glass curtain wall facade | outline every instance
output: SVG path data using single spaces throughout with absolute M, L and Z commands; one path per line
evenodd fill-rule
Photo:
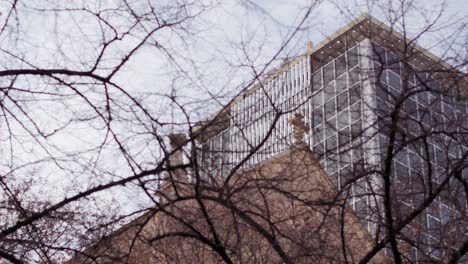
M 392 178 L 395 186 L 398 190 L 394 192 L 398 201 L 394 209 L 398 218 L 402 219 L 421 205 L 424 200 L 438 188 L 451 170 L 466 161 L 465 155 L 468 151 L 466 139 L 466 132 L 468 128 L 468 101 L 459 96 L 457 88 L 452 79 L 445 78 L 434 73 L 417 67 L 408 63 L 403 63 L 394 52 L 373 43 L 373 72 L 375 76 L 375 89 L 376 111 L 378 117 L 380 156 L 379 164 L 383 164 L 386 158 L 390 135 L 393 129 L 395 145 L 401 147 L 392 152 L 391 165 Z M 424 259 L 425 254 L 437 259 L 441 258 L 440 248 L 446 247 L 448 242 L 443 239 L 443 226 L 451 226 L 451 219 L 463 217 L 460 213 L 467 209 L 466 198 L 458 181 L 452 181 L 450 190 L 435 198 L 431 205 L 424 213 L 425 217 L 418 219 L 416 224 L 420 225 L 426 231 L 421 233 L 417 247 L 425 249 L 424 253 L 413 248 L 413 259 Z M 468 169 L 464 168 L 461 177 L 468 180 Z M 398 112 L 398 120 L 392 120 L 391 116 Z
M 457 132 L 468 129 L 468 103 L 441 85 L 430 71 L 424 71 L 411 64 L 402 62 L 397 55 L 368 39 L 364 39 L 315 70 L 311 56 L 303 55 L 290 63 L 236 100 L 230 107 L 227 128 L 202 144 L 203 168 L 218 177 L 229 172 L 232 166 L 245 161 L 243 167 L 248 167 L 271 157 L 290 147 L 293 142 L 293 132 L 288 120 L 296 113 L 302 113 L 311 129 L 305 140 L 340 190 L 344 190 L 351 205 L 371 233 L 375 233 L 382 210 L 379 193 L 382 183 L 378 173 L 366 174 L 370 170 L 384 171 L 383 165 L 386 158 L 390 134 L 395 130 L 395 143 L 401 147 L 392 153 L 391 169 L 394 185 L 401 189 L 395 192 L 398 200 L 395 209 L 398 218 L 402 218 L 420 205 L 421 201 L 439 185 L 444 175 L 468 150 L 463 138 L 457 138 Z M 440 227 L 447 224 L 451 215 L 466 209 L 465 197 L 453 192 L 438 197 L 418 222 L 425 231 L 421 233 L 418 248 L 425 248 L 424 252 L 413 249 L 413 259 L 423 259 L 425 254 L 439 259 L 441 243 Z M 398 123 L 391 118 L 394 111 L 398 111 Z M 432 129 L 439 129 L 442 133 L 427 133 Z M 437 93 L 428 90 L 449 91 Z M 468 177 L 466 168 L 462 177 Z

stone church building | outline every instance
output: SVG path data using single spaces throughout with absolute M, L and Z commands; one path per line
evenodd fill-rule
M 296 143 L 289 149 L 273 157 L 231 176 L 229 187 L 224 185 L 230 198 L 219 197 L 218 190 L 202 186 L 198 189 L 183 170 L 173 172 L 162 189 L 158 206 L 77 255 L 69 263 L 225 263 L 356 263 L 373 247 L 373 239 L 343 198 L 345 194 L 339 193 L 332 180 L 325 172 L 309 148 L 301 139 L 306 131 L 299 114 L 289 122 L 295 129 Z M 372 263 L 385 263 L 389 261 L 382 251 L 372 259 Z M 171 161 L 176 165 L 182 161 L 181 152 L 175 152 Z

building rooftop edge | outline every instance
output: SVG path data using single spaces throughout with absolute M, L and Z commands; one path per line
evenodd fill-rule
M 199 123 L 208 122 L 223 114 L 233 105 L 252 94 L 264 84 L 277 77 L 279 74 L 298 62 L 305 57 L 316 54 L 335 41 L 340 37 L 349 31 L 366 22 L 372 23 L 374 25 L 381 28 L 385 31 L 389 32 L 391 36 L 403 41 L 411 41 L 411 40 L 374 17 L 367 13 L 363 13 L 351 21 L 320 42 L 311 49 L 301 54 L 273 69 L 266 73 L 264 78 L 248 87 L 238 95 L 233 98 L 227 105 Z M 441 66 L 444 70 L 449 69 L 454 69 L 454 67 L 437 56 L 428 50 L 422 47 L 415 42 L 410 42 L 409 45 L 420 54 L 437 64 Z M 195 131 L 199 131 L 204 125 L 195 128 Z

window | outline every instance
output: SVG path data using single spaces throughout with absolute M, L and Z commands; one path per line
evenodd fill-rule
M 319 143 L 323 141 L 323 125 L 319 125 L 315 127 L 314 126 L 313 133 L 313 138 L 314 144 L 315 144 Z
M 350 129 L 349 127 L 345 127 L 343 130 L 339 131 L 339 136 L 338 134 L 339 140 L 339 144 L 340 146 L 344 146 L 346 144 L 350 141 Z
M 398 90 L 402 89 L 401 88 L 400 80 L 400 76 L 391 71 L 389 71 L 388 74 L 389 82 L 388 80 L 389 85 Z
M 336 134 L 334 135 L 330 136 L 332 137 L 327 138 L 326 143 L 326 148 L 328 151 L 333 150 L 335 150 L 337 147 L 337 139 Z
M 328 119 L 335 115 L 336 113 L 335 99 L 333 99 L 325 103 L 325 115 L 326 119 Z
M 347 55 L 348 55 L 349 70 L 350 69 L 354 68 L 353 67 L 358 65 L 359 63 L 358 51 L 358 47 L 356 45 L 355 47 L 348 51 Z
M 421 172 L 422 168 L 422 159 L 416 154 L 412 152 L 409 152 L 409 157 L 410 165 L 411 169 L 412 169 L 418 172 Z
M 416 84 L 417 87 L 427 87 L 427 82 L 426 75 L 425 73 L 417 72 L 415 76 Z
M 334 184 L 337 185 L 338 174 L 336 173 L 338 169 L 338 167 L 336 163 L 336 158 L 331 159 L 330 157 L 327 157 L 327 167 L 326 165 L 327 172 L 329 171 Z
M 345 91 L 347 87 L 347 75 L 345 74 L 346 75 L 341 75 L 341 76 L 337 78 L 336 83 L 336 91 L 338 92 Z
M 451 104 L 444 103 L 440 104 L 443 105 L 443 109 L 444 109 L 443 113 L 445 117 L 451 120 L 456 120 L 455 111 Z
M 319 159 L 323 156 L 324 152 L 324 144 L 322 143 L 318 143 L 320 144 L 316 144 L 313 148 L 314 153 L 319 156 Z
M 334 116 L 328 120 L 325 121 L 325 136 L 329 136 L 336 133 L 336 116 Z
M 384 117 L 384 118 L 390 114 L 390 106 L 387 102 L 382 100 L 383 99 L 377 98 L 376 103 L 377 101 L 377 110 L 380 117 Z
M 359 67 L 356 67 L 349 71 L 349 86 L 351 86 L 359 82 Z
M 351 106 L 351 121 L 354 122 L 358 121 L 360 119 L 361 115 L 361 107 L 360 102 L 357 103 Z
M 324 95 L 324 101 L 327 101 L 334 97 L 335 95 L 334 83 L 333 82 L 326 85 L 323 91 Z
M 346 110 L 338 114 L 338 129 L 342 129 L 349 125 L 349 120 L 348 111 Z
M 394 174 L 396 178 L 400 180 L 403 179 L 407 178 L 409 176 L 408 169 L 406 166 L 399 162 L 395 161 L 393 162 L 394 166 Z
M 313 77 L 313 85 L 312 90 L 314 91 L 319 90 L 322 86 L 322 73 L 321 69 L 314 73 L 312 79 Z
M 436 80 L 435 80 L 429 76 L 427 82 L 428 87 L 432 90 L 437 90 L 439 87 L 440 83 Z
M 342 168 L 339 172 L 340 180 L 340 184 L 341 188 L 343 188 L 347 186 L 348 184 L 348 186 L 353 183 L 353 181 L 352 183 L 353 177 L 352 170 L 350 165 L 346 165 L 346 166 Z
M 375 56 L 374 55 L 374 60 L 379 63 L 382 64 L 386 62 L 385 53 L 385 49 L 382 47 L 374 43 L 373 44 L 373 48 Z
M 349 100 L 349 104 L 352 105 L 358 101 L 359 101 L 361 96 L 361 92 L 360 89 L 361 89 L 359 85 L 357 85 L 355 86 L 350 88 L 349 91 L 350 95 Z
M 394 159 L 404 164 L 405 164 L 406 167 L 408 163 L 407 154 L 408 154 L 406 149 L 404 148 L 397 151 L 396 151 L 394 155 Z
M 323 91 L 321 91 L 317 92 L 312 98 L 312 101 L 313 107 L 318 107 L 322 105 L 323 103 Z
M 387 70 L 382 70 L 377 72 L 380 83 L 381 84 L 388 84 L 387 76 L 388 74 L 387 75 Z
M 356 208 L 356 212 L 358 216 L 362 217 L 366 217 L 368 215 L 367 210 L 367 206 L 366 199 L 364 198 L 359 200 L 355 203 Z
M 452 217 L 452 210 L 447 205 L 443 204 L 441 204 L 441 219 L 443 223 L 448 223 Z
M 351 125 L 351 134 L 353 139 L 359 138 L 362 132 L 361 123 L 362 122 L 357 122 Z
M 410 66 L 410 69 L 408 69 L 409 73 L 408 79 L 409 83 L 410 81 L 411 87 L 415 87 L 416 82 L 416 78 L 414 73 L 414 69 Z M 406 68 L 406 65 L 405 66 Z
M 440 231 L 441 226 L 440 221 L 440 220 L 433 216 L 429 214 L 427 216 L 427 223 L 429 231 L 432 235 L 436 235 L 435 232 Z
M 420 92 L 417 94 L 418 102 L 421 104 L 425 106 L 427 106 L 429 103 L 428 92 Z
M 313 124 L 313 127 L 315 127 L 323 123 L 323 120 L 324 112 L 322 107 L 318 107 L 320 108 L 316 108 L 313 112 L 313 116 L 312 120 Z
M 323 77 L 324 85 L 326 85 L 334 79 L 334 72 L 333 61 L 323 67 Z
M 429 237 L 428 242 L 429 245 L 428 250 L 430 252 L 428 252 L 431 256 L 431 257 L 439 259 L 442 257 L 442 252 L 439 247 L 439 243 L 438 239 L 432 238 L 434 237 Z
M 377 97 L 384 101 L 388 101 L 388 86 L 382 83 L 378 83 L 376 86 L 376 93 Z
M 348 107 L 348 94 L 345 90 L 345 92 L 343 92 L 337 96 L 337 110 L 340 111 Z
M 342 55 L 335 60 L 336 71 L 336 75 L 337 77 L 341 75 L 346 72 L 346 56 L 344 55 Z
M 447 164 L 447 159 L 446 155 L 443 150 L 436 147 L 435 148 L 435 156 L 438 165 L 442 166 L 446 164 Z
M 399 210 L 398 211 L 400 218 L 400 219 L 404 219 L 410 215 L 413 211 L 413 208 L 408 204 L 404 202 L 401 202 L 398 207 Z
M 399 59 L 397 55 L 392 52 L 387 52 L 387 62 L 389 66 L 389 68 L 398 74 L 400 73 Z
M 210 150 L 209 148 L 210 142 L 208 142 L 204 144 L 203 143 L 201 152 L 202 156 L 202 159 L 205 164 L 205 166 L 209 166 L 210 154 Z
M 354 163 L 353 164 L 355 173 L 362 173 L 363 171 L 363 163 L 362 159 L 363 155 L 363 149 L 359 146 L 355 146 L 352 151 L 353 153 L 353 159 Z
M 387 138 L 385 136 L 381 135 L 379 137 L 379 145 L 380 151 L 381 153 L 385 153 L 385 149 L 386 150 L 388 145 Z
M 230 137 L 229 132 L 230 132 L 227 128 L 222 134 L 222 150 L 226 151 L 227 150 L 229 149 L 230 141 Z
M 410 99 L 406 99 L 406 100 L 402 102 L 402 110 L 407 114 L 415 113 L 417 109 L 416 102 Z

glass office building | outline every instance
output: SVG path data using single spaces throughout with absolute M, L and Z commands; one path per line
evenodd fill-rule
M 371 233 L 376 233 L 383 214 L 381 191 L 386 170 L 390 172 L 394 189 L 395 209 L 395 218 L 402 219 L 418 208 L 425 199 L 437 191 L 446 174 L 461 164 L 466 163 L 468 119 L 468 103 L 460 88 L 466 85 L 464 79 L 456 74 L 447 74 L 449 66 L 440 62 L 432 55 L 420 48 L 411 46 L 409 51 L 401 52 L 401 37 L 373 18 L 365 16 L 358 19 L 317 46 L 279 68 L 238 98 L 224 111 L 222 121 L 202 142 L 201 158 L 206 172 L 214 177 L 222 177 L 235 165 L 241 163 L 248 167 L 282 152 L 293 144 L 293 132 L 288 120 L 296 113 L 302 113 L 311 129 L 305 140 L 348 201 Z M 441 258 L 442 236 L 442 226 L 466 209 L 465 196 L 459 192 L 457 183 L 453 182 L 450 189 L 437 197 L 424 213 L 425 217 L 413 222 L 425 230 L 419 234 L 418 244 L 411 252 L 413 259 L 422 259 L 426 257 Z M 466 167 L 460 176 L 466 179 L 468 175 Z

